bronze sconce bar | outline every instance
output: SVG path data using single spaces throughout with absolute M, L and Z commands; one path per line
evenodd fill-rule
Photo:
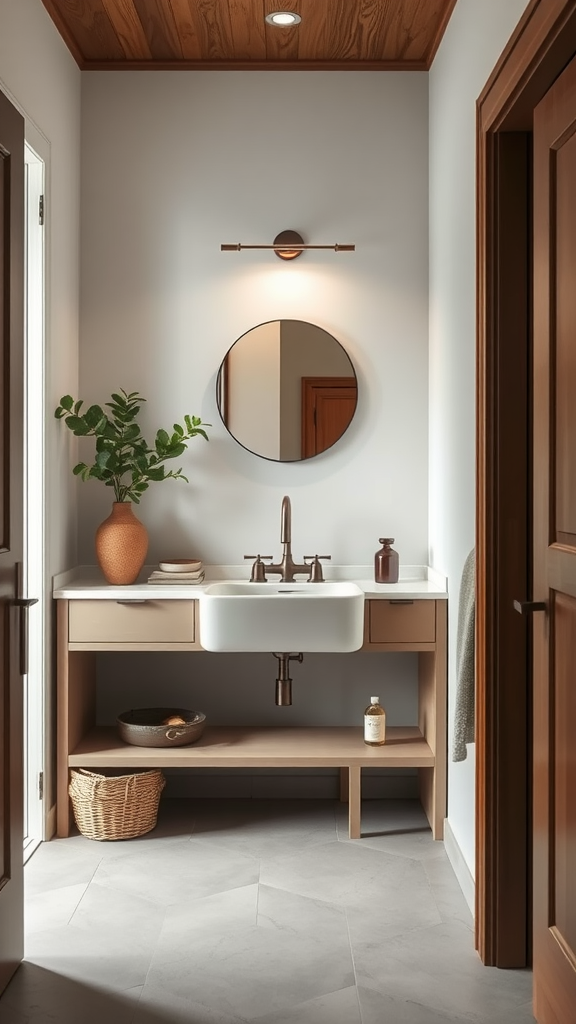
M 295 259 L 307 250 L 331 250 L 336 252 L 343 251 L 355 251 L 355 244 L 335 244 L 331 245 L 317 244 L 305 244 L 301 235 L 294 231 L 286 230 L 277 235 L 272 244 L 253 244 L 233 243 L 221 245 L 221 251 L 240 251 L 244 249 L 265 249 L 274 251 L 279 258 L 286 260 Z

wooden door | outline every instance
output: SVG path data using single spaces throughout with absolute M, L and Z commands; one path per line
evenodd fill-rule
M 572 61 L 534 110 L 534 599 L 545 603 L 544 611 L 535 611 L 533 627 L 534 647 L 534 1012 L 540 1024 L 572 1024 L 576 1018 L 576 59 Z
M 23 333 L 24 217 L 24 120 L 0 92 L 0 993 L 6 985 L 23 956 L 23 741 L 20 616 L 27 614 L 24 607 L 16 607 L 22 562 L 23 526 Z
M 301 452 L 302 458 L 307 458 L 327 450 L 343 435 L 353 418 L 357 402 L 357 386 L 355 377 L 302 377 L 302 441 Z

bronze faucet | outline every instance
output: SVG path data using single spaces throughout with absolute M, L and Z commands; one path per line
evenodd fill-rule
M 266 565 L 263 560 L 273 556 L 247 555 L 243 557 L 256 559 L 252 568 L 251 581 L 265 582 L 268 575 L 280 575 L 280 582 L 293 582 L 296 574 L 307 574 L 310 582 L 323 582 L 322 567 L 319 558 L 330 559 L 332 556 L 304 556 L 304 562 L 300 564 L 294 562 L 291 550 L 291 504 L 289 496 L 284 496 L 282 501 L 281 518 L 281 542 L 284 547 L 281 562 Z M 308 563 L 306 559 L 312 560 Z

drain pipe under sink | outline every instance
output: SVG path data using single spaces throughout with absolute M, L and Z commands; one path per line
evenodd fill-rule
M 303 662 L 303 653 L 275 653 L 272 655 L 278 659 L 278 676 L 276 680 L 276 690 L 275 703 L 279 706 L 288 706 L 292 704 L 292 680 L 289 675 L 289 662 L 292 660 Z

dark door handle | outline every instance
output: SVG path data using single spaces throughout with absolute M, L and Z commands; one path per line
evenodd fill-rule
M 23 677 L 28 674 L 28 645 L 29 639 L 28 616 L 28 611 L 31 605 L 38 603 L 38 599 L 28 598 L 18 598 L 14 600 L 14 605 L 20 609 L 20 673 Z
M 525 601 L 513 600 L 513 607 L 519 614 L 524 615 L 539 611 L 546 611 L 548 605 L 543 601 Z

